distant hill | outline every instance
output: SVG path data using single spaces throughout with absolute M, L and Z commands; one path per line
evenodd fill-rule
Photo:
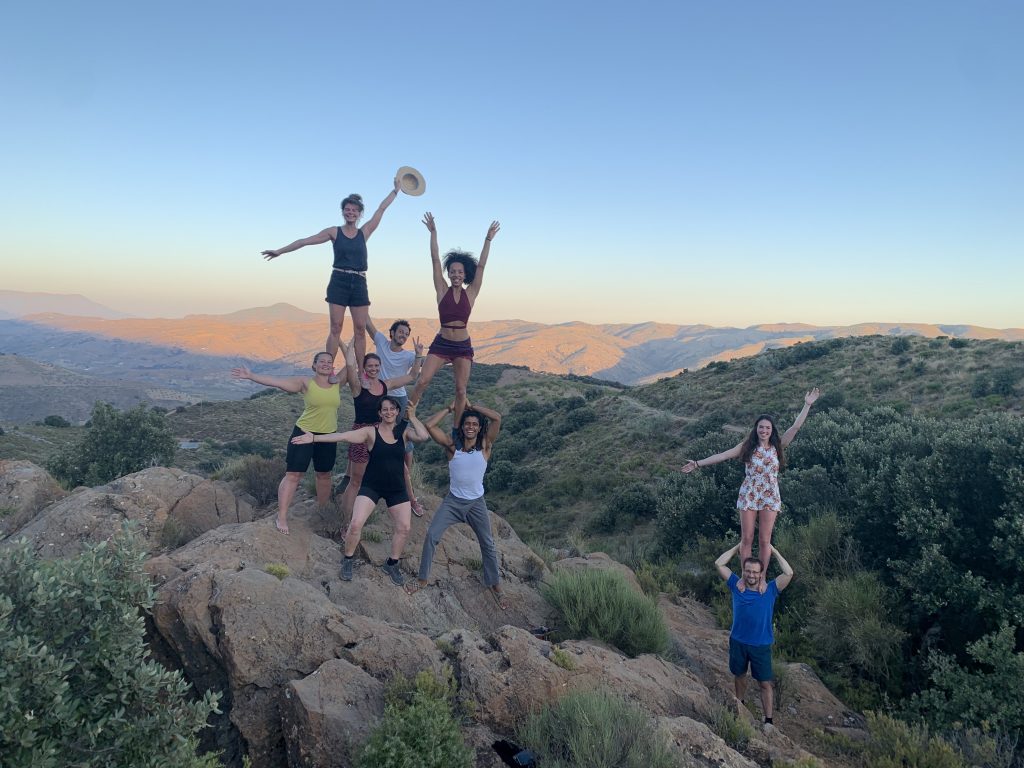
M 956 326 L 921 324 L 868 323 L 849 326 L 820 327 L 801 324 L 767 324 L 741 328 L 715 328 L 704 325 L 683 326 L 659 323 L 619 324 L 590 324 L 577 322 L 549 325 L 519 320 L 473 322 L 472 331 L 477 362 L 525 366 L 535 371 L 583 375 L 630 384 L 648 382 L 718 361 L 749 357 L 763 351 L 822 339 L 875 335 L 1024 340 L 1024 329 L 991 329 L 967 325 Z M 102 319 L 50 313 L 27 316 L 19 331 L 30 338 L 20 338 L 11 330 L 6 335 L 7 349 L 34 357 L 32 333 L 67 331 L 86 334 L 96 340 L 124 340 L 198 354 L 295 364 L 304 368 L 314 352 L 322 348 L 326 334 L 326 314 L 307 312 L 286 303 L 249 309 L 222 315 L 192 315 L 175 319 Z M 436 319 L 412 318 L 413 333 L 428 343 L 437 329 Z M 75 360 L 73 349 L 66 348 L 63 365 L 73 368 L 97 362 L 96 350 Z M 387 327 L 394 318 L 376 317 L 379 327 Z
M 49 293 L 0 290 L 0 319 L 7 319 L 42 313 L 60 313 L 66 315 L 112 319 L 129 317 L 125 313 L 119 312 L 89 299 L 79 294 L 53 294 Z

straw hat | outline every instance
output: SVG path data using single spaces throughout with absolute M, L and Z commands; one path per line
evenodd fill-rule
M 425 191 L 426 184 L 424 178 L 420 172 L 413 168 L 408 166 L 404 166 L 399 168 L 396 174 L 399 180 L 400 190 L 406 194 L 413 196 L 417 196 L 422 195 Z

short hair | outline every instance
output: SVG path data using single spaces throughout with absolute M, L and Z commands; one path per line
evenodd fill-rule
M 365 368 L 366 362 L 370 359 L 376 359 L 379 363 L 383 363 L 379 355 L 371 352 L 364 355 L 363 361 L 363 365 Z
M 318 359 L 321 355 L 326 355 L 330 356 L 333 362 L 334 357 L 330 352 L 324 351 L 320 351 L 315 353 L 312 364 L 313 367 L 315 367 L 317 363 Z
M 478 266 L 478 260 L 468 252 L 456 250 L 451 250 L 445 256 L 443 264 L 446 273 L 453 263 L 459 263 L 463 265 L 465 272 L 464 285 L 470 285 L 475 278 Z
M 402 409 L 401 405 L 397 398 L 389 395 L 384 395 L 386 396 L 382 397 L 378 408 L 379 413 L 385 401 L 391 402 L 399 413 L 400 415 Z
M 744 559 L 742 564 L 744 568 L 749 564 L 753 564 L 756 563 L 759 567 L 759 569 L 763 572 L 764 568 L 761 562 L 758 558 L 750 556 Z
M 389 335 L 393 335 L 399 326 L 403 326 L 407 327 L 411 334 L 411 326 L 408 320 L 403 319 L 399 319 L 391 324 L 389 331 Z
M 342 200 L 340 207 L 343 211 L 345 205 L 350 204 L 356 206 L 360 212 L 364 212 L 364 206 L 361 195 L 353 193 Z

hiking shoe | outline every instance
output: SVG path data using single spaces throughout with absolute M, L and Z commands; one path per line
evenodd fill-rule
M 354 558 L 343 557 L 340 572 L 340 578 L 345 581 L 351 581 L 353 578 L 353 574 Z
M 414 515 L 418 517 L 423 517 L 425 513 L 424 507 L 422 505 L 419 500 L 414 498 L 411 503 L 411 508 Z
M 393 583 L 399 586 L 404 586 L 405 580 L 400 570 L 400 566 L 398 562 L 391 564 L 385 562 L 381 567 L 384 572 L 389 576 Z

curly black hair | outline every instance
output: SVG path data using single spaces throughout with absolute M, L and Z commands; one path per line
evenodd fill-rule
M 453 263 L 459 263 L 463 265 L 465 272 L 464 285 L 470 285 L 475 278 L 478 266 L 478 261 L 473 255 L 468 252 L 456 250 L 451 250 L 445 256 L 443 263 L 445 273 Z

